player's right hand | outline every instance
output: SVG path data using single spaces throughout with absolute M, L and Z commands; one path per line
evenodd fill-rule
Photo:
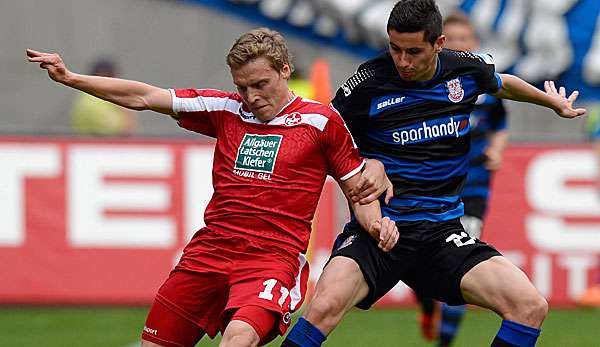
M 397 228 L 396 223 L 390 220 L 389 217 L 384 217 L 379 220 L 375 221 L 371 226 L 371 230 L 369 232 L 373 235 L 379 235 L 378 243 L 378 247 L 385 252 L 389 252 L 393 248 L 397 242 L 399 238 L 399 232 Z
M 41 64 L 39 68 L 46 69 L 50 78 L 55 81 L 60 83 L 64 83 L 67 79 L 70 72 L 66 67 L 62 59 L 58 54 L 54 53 L 49 53 L 39 52 L 31 49 L 27 49 L 26 53 L 28 61 Z
M 380 161 L 373 159 L 368 159 L 363 170 L 360 175 L 360 178 L 356 186 L 350 189 L 349 195 L 353 202 L 357 202 L 364 206 L 378 199 L 381 194 L 385 193 L 384 201 L 387 205 L 393 196 L 393 186 L 386 174 L 384 166 Z

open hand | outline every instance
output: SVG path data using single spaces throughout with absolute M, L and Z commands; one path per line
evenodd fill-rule
M 584 115 L 587 109 L 581 108 L 574 109 L 573 104 L 576 100 L 579 94 L 577 90 L 573 91 L 567 98 L 566 93 L 566 89 L 562 86 L 557 90 L 555 85 L 553 81 L 544 81 L 544 88 L 546 93 L 553 98 L 558 101 L 559 106 L 555 108 L 555 112 L 561 117 L 566 118 L 573 118 Z

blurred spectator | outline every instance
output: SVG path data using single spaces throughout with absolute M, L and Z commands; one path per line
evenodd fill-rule
M 133 133 L 137 124 L 134 113 L 131 111 L 119 106 L 85 93 L 79 92 L 73 104 L 71 112 L 71 126 L 74 133 L 80 135 L 103 136 L 127 136 Z M 117 77 L 118 71 L 116 63 L 111 59 L 105 58 L 101 58 L 94 63 L 90 71 L 90 75 L 109 77 Z

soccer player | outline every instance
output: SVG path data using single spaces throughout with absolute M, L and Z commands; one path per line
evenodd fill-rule
M 136 81 L 76 74 L 69 71 L 59 55 L 27 50 L 28 61 L 39 63 L 53 80 L 125 107 L 137 110 L 153 110 L 174 117 L 181 127 L 217 138 L 213 166 L 214 193 L 205 213 L 206 227 L 198 231 L 186 247 L 180 260 L 158 291 L 142 332 L 142 346 L 194 346 L 205 334 L 212 338 L 220 331 L 223 335 L 220 346 L 252 346 L 263 345 L 286 330 L 290 322 L 290 315 L 303 301 L 308 274 L 308 265 L 304 256 L 308 244 L 312 220 L 327 173 L 339 180 L 343 190 L 348 193 L 350 187 L 363 186 L 378 196 L 387 183 L 373 185 L 360 180 L 364 164 L 342 119 L 334 109 L 319 103 L 298 97 L 289 91 L 287 83 L 292 70 L 285 41 L 279 33 L 262 27 L 244 34 L 234 43 L 226 58 L 238 93 L 207 89 L 163 89 Z M 362 224 L 377 240 L 383 250 L 389 250 L 398 238 L 398 230 L 388 218 L 382 217 L 376 200 L 369 204 L 352 203 L 355 212 Z M 384 176 L 382 164 L 372 160 L 369 169 Z
M 506 129 L 506 113 L 502 100 L 488 94 L 481 94 L 475 102 L 475 107 L 470 115 L 471 137 L 471 147 L 468 157 L 469 163 L 465 185 L 461 194 L 464 205 L 464 216 L 460 218 L 462 224 L 468 234 L 474 238 L 480 238 L 488 203 L 491 173 L 500 167 L 502 159 L 502 153 L 507 143 L 508 135 Z M 466 309 L 466 305 L 450 306 L 444 303 L 441 305 L 440 322 L 436 325 L 434 311 L 438 308 L 432 299 L 419 297 L 423 311 L 420 318 L 421 328 L 424 337 L 429 340 L 437 339 L 440 347 L 450 346 L 458 331 L 458 328 Z M 474 29 L 468 17 L 462 13 L 453 13 L 444 19 L 443 26 L 443 34 L 446 38 L 445 48 L 461 51 L 470 52 L 477 50 L 480 45 Z
M 592 143 L 597 173 L 596 180 L 596 187 L 599 200 L 600 198 L 600 105 L 595 105 L 589 109 L 589 115 L 586 121 L 586 129 Z M 596 278 L 592 285 L 581 294 L 577 300 L 578 304 L 585 307 L 600 307 L 600 269 L 596 269 Z M 600 254 L 597 259 L 600 263 Z
M 512 75 L 495 73 L 491 56 L 444 50 L 445 38 L 442 34 L 442 18 L 434 0 L 401 0 L 395 4 L 388 21 L 389 51 L 361 65 L 353 76 L 340 87 L 332 103 L 345 120 L 362 155 L 382 161 L 394 187 L 394 195 L 389 204 L 382 206 L 382 213 L 396 222 L 401 237 L 390 252 L 382 252 L 353 218 L 336 241 L 330 259 L 317 283 L 313 297 L 304 310 L 303 315 L 288 334 L 282 346 L 319 346 L 353 305 L 366 310 L 401 280 L 419 293 L 453 305 L 469 303 L 488 308 L 499 314 L 504 320 L 491 346 L 534 346 L 548 309 L 547 302 L 534 287 L 525 274 L 491 246 L 467 235 L 459 219 L 464 213 L 460 195 L 467 172 L 470 139 L 468 118 L 479 95 L 489 93 L 497 97 L 535 103 L 553 109 L 560 117 L 571 118 L 584 114 L 586 109 L 572 108 L 578 92 L 567 97 L 564 88 L 557 90 L 552 82 L 545 82 L 545 93 Z

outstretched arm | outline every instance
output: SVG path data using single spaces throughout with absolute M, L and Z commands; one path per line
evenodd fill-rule
M 566 93 L 566 89 L 562 86 L 557 90 L 553 81 L 545 81 L 544 86 L 545 92 L 540 90 L 516 76 L 508 74 L 500 74 L 502 81 L 502 86 L 500 90 L 493 95 L 500 98 L 532 103 L 550 108 L 561 117 L 566 118 L 573 118 L 586 114 L 585 108 L 574 108 L 573 105 L 579 95 L 579 91 L 574 91 L 567 98 Z
M 388 253 L 394 246 L 398 240 L 399 236 L 398 230 L 394 222 L 387 217 L 382 217 L 380 205 L 377 199 L 367 204 L 361 204 L 359 201 L 353 202 L 348 192 L 359 183 L 361 175 L 357 174 L 352 177 L 339 183 L 350 204 L 359 223 L 378 243 L 379 248 Z
M 136 81 L 115 78 L 85 75 L 73 73 L 67 69 L 61 57 L 55 53 L 49 53 L 39 52 L 28 48 L 26 52 L 29 62 L 39 63 L 41 68 L 47 70 L 49 77 L 54 81 L 79 90 L 124 107 L 136 110 L 151 110 L 172 116 L 176 115 L 172 112 L 171 96 L 168 90 Z

